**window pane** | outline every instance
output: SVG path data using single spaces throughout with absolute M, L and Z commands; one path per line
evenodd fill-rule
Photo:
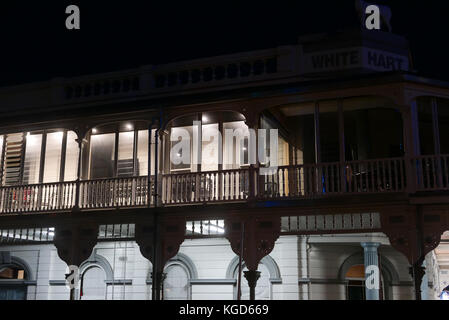
M 105 178 L 114 177 L 114 163 L 115 141 L 115 133 L 110 134 L 106 134 L 94 135 L 91 138 L 91 162 L 90 175 L 92 179 Z
M 35 184 L 39 183 L 40 160 L 41 156 L 42 134 L 28 134 L 26 139 L 26 143 L 25 160 L 24 167 L 23 184 Z
M 79 155 L 79 149 L 77 141 L 76 143 L 77 136 L 74 132 L 70 131 L 67 134 L 67 142 L 66 153 L 65 166 L 64 181 L 75 181 L 77 178 L 78 161 Z
M 218 171 L 218 160 L 219 154 L 218 150 L 219 146 L 218 124 L 209 124 L 205 125 L 202 125 L 202 158 L 201 171 Z
M 292 157 L 295 164 L 308 164 L 315 163 L 315 129 L 314 106 L 308 107 L 307 109 L 305 106 L 303 111 L 301 108 L 301 113 L 307 113 L 309 114 L 296 115 L 292 117 L 287 120 L 290 127 L 294 129 L 291 139 L 293 140 L 294 145 L 293 147 L 294 149 Z
M 118 156 L 117 170 L 118 170 L 117 174 L 119 177 L 130 176 L 134 176 L 134 162 L 133 158 L 134 148 L 134 131 L 129 132 L 123 132 L 119 133 Z
M 94 266 L 94 267 L 89 268 L 84 272 L 83 277 L 83 284 L 81 300 L 104 300 L 106 296 L 105 272 L 98 267 Z
M 148 130 L 140 130 L 138 133 L 137 159 L 136 161 L 138 170 L 137 175 L 141 176 L 145 176 L 148 175 Z
M 223 123 L 223 127 L 224 133 L 222 133 L 223 139 L 223 169 L 227 170 L 232 169 L 237 169 L 243 165 L 248 164 L 248 143 L 249 131 L 247 125 L 242 121 Z
M 17 134 L 10 134 L 6 135 L 4 143 L 4 147 L 5 149 L 4 153 L 3 172 L 2 183 L 7 186 L 21 183 L 22 157 L 22 151 L 24 147 L 24 140 L 26 139 L 23 133 L 19 133 Z
M 418 100 L 418 117 L 419 127 L 420 143 L 421 155 L 427 155 L 434 154 L 435 151 L 434 148 L 433 120 L 431 103 L 429 98 L 422 98 Z
M 271 300 L 271 291 L 270 274 L 268 268 L 263 264 L 258 264 L 258 271 L 261 272 L 260 277 L 256 284 L 255 292 L 256 300 Z M 248 270 L 246 267 L 242 271 L 241 280 L 242 278 L 241 293 L 241 300 L 249 300 L 249 289 L 247 281 L 245 281 L 244 272 Z M 237 272 L 238 274 L 238 269 Z
M 176 159 L 171 158 L 170 161 L 171 171 L 184 170 L 188 170 L 192 168 L 192 159 L 196 159 L 197 155 L 197 150 L 193 150 L 192 146 L 193 130 L 193 126 L 184 127 L 172 128 L 171 133 L 171 143 L 170 141 L 171 150 L 176 150 Z M 176 161 L 176 164 L 173 162 Z
M 47 136 L 45 156 L 44 172 L 44 176 L 43 183 L 54 182 L 58 182 L 60 177 L 60 173 L 61 155 L 62 148 L 63 132 L 56 132 L 54 133 L 48 133 Z
M 333 102 L 326 102 L 320 105 L 320 127 L 321 149 L 321 160 L 323 163 L 330 162 L 337 162 L 340 160 L 339 149 L 339 125 L 337 108 L 337 104 Z
M 177 265 L 172 265 L 167 268 L 166 274 L 166 278 L 164 281 L 164 300 L 187 300 L 189 297 L 189 288 L 188 277 L 186 271 L 181 266 Z
M 438 118 L 439 122 L 440 140 L 440 150 L 441 154 L 449 154 L 449 100 L 443 99 L 439 99 L 438 102 Z
M 347 111 L 345 106 L 344 118 L 345 138 L 345 156 L 347 161 L 373 159 L 393 158 L 403 156 L 402 127 L 402 117 L 400 113 L 394 109 L 380 108 L 363 108 Z

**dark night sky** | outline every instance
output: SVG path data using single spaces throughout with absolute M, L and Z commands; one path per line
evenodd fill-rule
M 180 60 L 272 47 L 288 44 L 295 44 L 299 35 L 316 32 L 330 31 L 357 24 L 353 0 L 289 1 L 227 1 L 211 0 L 206 2 L 192 1 L 139 1 L 60 0 L 56 1 L 0 1 L 0 11 L 1 54 L 0 59 L 0 85 L 13 84 L 49 79 L 60 76 L 68 76 L 111 71 L 148 64 L 157 64 Z M 411 41 L 416 67 L 422 74 L 449 80 L 449 50 L 446 45 L 449 38 L 449 1 L 437 0 L 426 0 L 414 1 L 406 0 L 384 1 L 380 0 L 376 2 L 390 5 L 393 12 L 393 32 L 406 36 Z M 81 11 L 81 31 L 70 31 L 65 29 L 65 7 L 70 4 L 78 4 Z

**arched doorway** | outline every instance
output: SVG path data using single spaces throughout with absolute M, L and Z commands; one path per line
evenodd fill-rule
M 345 283 L 346 288 L 346 298 L 349 300 L 365 300 L 365 277 L 364 258 L 363 253 L 355 253 L 348 257 L 343 263 L 340 268 L 338 277 L 341 282 Z M 389 300 L 393 299 L 392 285 L 399 285 L 399 276 L 393 264 L 384 256 L 380 254 L 379 257 L 379 266 L 381 275 L 380 280 L 380 294 L 379 296 L 380 300 Z

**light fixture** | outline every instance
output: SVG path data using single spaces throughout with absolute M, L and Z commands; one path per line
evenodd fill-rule
M 206 115 L 202 115 L 202 122 L 207 122 L 209 120 L 207 116 Z
M 127 123 L 125 127 L 126 127 L 127 130 L 132 130 L 133 128 L 132 124 L 128 123 Z
M 95 134 L 99 131 L 95 128 L 93 128 L 92 131 L 93 134 Z

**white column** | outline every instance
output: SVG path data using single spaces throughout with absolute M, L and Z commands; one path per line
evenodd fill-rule
M 365 279 L 368 280 L 365 284 L 366 300 L 379 300 L 380 278 L 379 266 L 378 261 L 378 254 L 377 250 L 381 243 L 369 242 L 365 242 L 360 244 L 364 249 L 364 257 L 365 275 Z

